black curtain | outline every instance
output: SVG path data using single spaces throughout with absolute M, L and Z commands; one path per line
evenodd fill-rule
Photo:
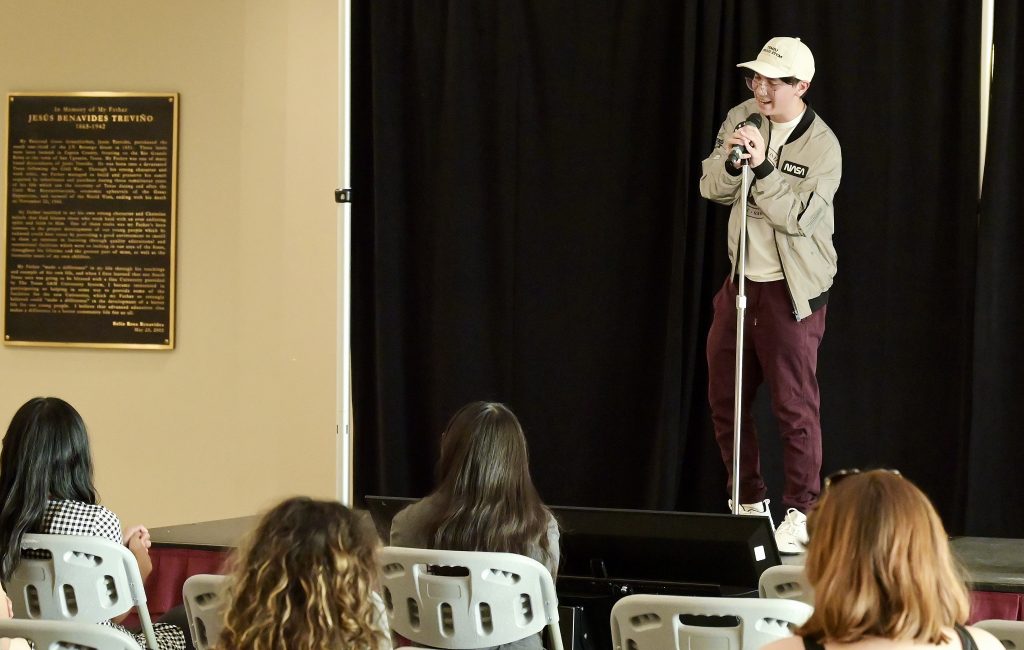
M 815 53 L 818 71 L 807 98 L 844 146 L 844 178 L 836 199 L 839 267 L 819 362 L 826 471 L 847 466 L 897 466 L 930 494 L 954 532 L 977 524 L 965 515 L 979 477 L 971 418 L 977 232 L 980 0 L 919 3 L 789 1 L 772 3 L 579 0 L 507 2 L 356 0 L 353 18 L 353 347 L 356 435 L 356 492 L 421 496 L 430 489 L 440 429 L 457 406 L 474 399 L 503 400 L 521 417 L 529 438 L 534 478 L 546 500 L 557 504 L 723 511 L 726 475 L 713 440 L 707 411 L 704 348 L 713 294 L 727 273 L 726 212 L 699 198 L 700 165 L 728 108 L 748 96 L 734 64 L 751 59 L 772 35 L 800 35 Z M 778 443 L 765 396 L 756 406 L 772 497 L 782 493 Z
M 990 99 L 989 124 L 979 232 L 976 300 L 973 420 L 969 462 L 970 471 L 967 528 L 978 535 L 1021 537 L 1023 528 L 1020 504 L 1024 503 L 1024 485 L 1020 471 L 1024 454 L 1024 403 L 1020 388 L 1024 383 L 1024 355 L 1016 338 L 1023 330 L 1024 317 L 1024 214 L 1016 193 L 1019 180 L 1017 148 L 1014 133 L 1020 129 L 1016 119 L 1024 108 L 1021 97 L 1024 92 L 1024 13 L 1015 0 L 996 1 L 994 32 L 995 62 Z

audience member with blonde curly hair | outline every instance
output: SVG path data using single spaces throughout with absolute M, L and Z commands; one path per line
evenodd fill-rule
M 815 591 L 815 608 L 811 617 L 792 637 L 769 644 L 764 650 L 921 650 L 925 648 L 977 648 L 981 650 L 1003 650 L 1001 643 L 984 630 L 964 627 L 970 607 L 967 589 L 951 552 L 945 530 L 929 499 L 913 483 L 891 470 L 858 471 L 850 469 L 827 478 L 822 497 L 810 515 L 806 574 Z
M 353 512 L 338 502 L 296 497 L 284 501 L 266 513 L 236 560 L 229 590 L 225 624 L 216 646 L 217 650 L 320 650 L 328 648 L 368 650 L 390 650 L 391 644 L 383 611 L 375 603 L 373 592 L 378 584 L 376 555 L 380 542 L 371 522 L 363 513 Z

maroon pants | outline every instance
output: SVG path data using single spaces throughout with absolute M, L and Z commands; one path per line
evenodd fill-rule
M 745 317 L 739 495 L 741 503 L 755 503 L 765 499 L 767 490 L 761 474 L 757 434 L 751 410 L 756 391 L 763 382 L 767 382 L 782 441 L 785 479 L 783 495 L 783 505 L 806 512 L 817 500 L 820 489 L 821 435 L 819 412 L 819 390 L 816 377 L 817 352 L 824 333 L 827 306 L 823 306 L 801 322 L 794 319 L 791 299 L 785 281 L 755 282 L 747 280 L 746 284 L 747 306 Z M 708 393 L 715 435 L 728 472 L 732 474 L 736 328 L 736 285 L 729 278 L 714 298 L 714 315 L 707 342 L 709 381 Z

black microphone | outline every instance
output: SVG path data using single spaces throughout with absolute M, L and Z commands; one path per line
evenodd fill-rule
M 738 124 L 735 128 L 738 129 L 746 125 L 750 125 L 760 129 L 762 122 L 762 118 L 760 114 L 755 112 L 750 114 L 746 119 Z M 743 153 L 746 153 L 746 147 L 737 144 L 732 147 L 728 159 L 730 163 L 734 163 L 739 162 Z

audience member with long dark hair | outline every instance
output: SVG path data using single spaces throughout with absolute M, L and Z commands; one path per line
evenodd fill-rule
M 421 548 L 514 553 L 530 557 L 544 564 L 554 577 L 557 571 L 559 556 L 559 530 L 556 520 L 541 500 L 530 476 L 526 439 L 517 417 L 503 403 L 475 402 L 462 407 L 451 419 L 443 432 L 437 473 L 438 483 L 433 493 L 398 513 L 392 523 L 390 541 L 392 545 Z M 535 635 L 510 646 L 517 648 L 541 648 L 540 636 Z
M 815 591 L 815 609 L 809 620 L 797 631 L 798 636 L 765 645 L 765 650 L 921 650 L 925 648 L 1003 650 L 1002 646 L 989 632 L 964 626 L 969 614 L 968 592 L 950 550 L 947 535 L 938 516 L 927 497 L 908 480 L 889 470 L 860 471 L 852 470 L 828 477 L 823 495 L 809 517 L 809 541 L 806 559 L 806 574 Z
M 98 536 L 127 546 L 136 557 L 144 580 L 153 567 L 148 554 L 149 534 L 145 527 L 135 526 L 123 532 L 118 516 L 100 504 L 93 480 L 93 469 L 87 430 L 79 413 L 67 402 L 55 397 L 37 397 L 26 402 L 14 415 L 7 430 L 0 455 L 0 551 L 3 557 L 0 563 L 0 577 L 6 585 L 20 561 L 22 538 L 28 533 Z M 190 640 L 180 625 L 158 623 L 154 626 L 160 650 L 186 649 Z M 144 636 L 133 634 L 140 646 L 145 647 Z M 110 623 L 123 631 L 127 629 Z
M 378 582 L 376 554 L 380 544 L 376 531 L 368 517 L 350 510 L 337 501 L 320 501 L 297 496 L 283 502 L 266 513 L 236 560 L 229 591 L 224 628 L 216 645 L 217 650 L 274 650 L 285 648 L 300 650 L 318 650 L 330 648 L 361 650 L 387 650 L 391 648 L 382 602 L 372 596 Z

